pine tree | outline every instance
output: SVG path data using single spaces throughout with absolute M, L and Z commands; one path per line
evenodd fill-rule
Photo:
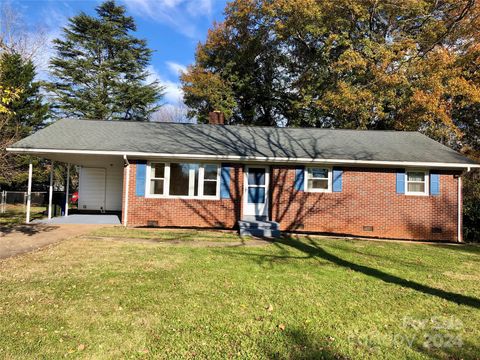
M 69 24 L 64 29 L 64 38 L 53 40 L 57 54 L 51 61 L 51 72 L 55 80 L 48 88 L 54 93 L 53 100 L 56 112 L 63 116 L 81 117 L 91 119 L 118 120 L 146 120 L 151 113 L 158 109 L 158 103 L 162 96 L 162 88 L 157 82 L 147 83 L 148 73 L 146 69 L 150 61 L 152 52 L 147 46 L 146 41 L 135 37 L 131 33 L 137 30 L 133 17 L 126 16 L 124 6 L 117 6 L 114 1 L 107 1 L 96 8 L 97 17 L 90 16 L 82 12 L 69 20 Z
M 4 150 L 15 142 L 42 127 L 49 114 L 49 106 L 44 100 L 41 94 L 39 82 L 35 82 L 36 71 L 32 61 L 24 59 L 20 54 L 13 52 L 5 52 L 0 55 L 0 90 L 8 90 L 7 94 L 0 91 L 2 100 L 0 104 L 0 185 L 16 183 L 24 183 L 26 179 L 26 168 L 31 158 L 29 156 L 8 153 Z M 45 173 L 40 167 L 35 167 L 34 177 L 37 182 L 45 179 Z
M 41 127 L 48 116 L 49 112 L 49 105 L 43 101 L 43 97 L 40 92 L 40 83 L 35 81 L 36 72 L 35 67 L 31 60 L 25 60 L 19 53 L 3 53 L 0 58 L 0 83 L 4 86 L 8 88 L 20 89 L 18 97 L 7 106 L 11 113 L 7 127 L 16 127 L 19 137 L 25 137 Z

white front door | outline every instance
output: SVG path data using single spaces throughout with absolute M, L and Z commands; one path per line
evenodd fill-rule
M 243 212 L 244 216 L 268 217 L 268 196 L 269 172 L 268 167 L 260 166 L 245 166 L 244 189 L 244 193 Z

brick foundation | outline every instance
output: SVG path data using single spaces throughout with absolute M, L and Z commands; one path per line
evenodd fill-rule
M 279 222 L 282 231 L 322 232 L 362 236 L 420 240 L 457 240 L 457 178 L 454 172 L 440 172 L 440 196 L 416 196 L 396 194 L 396 173 L 395 169 L 343 168 L 343 192 L 333 193 L 311 193 L 294 190 L 295 167 L 271 166 L 270 181 L 270 219 Z M 154 198 L 138 197 L 135 193 L 135 163 L 131 163 L 130 170 L 128 225 L 135 226 L 147 226 L 151 220 L 159 226 L 194 227 L 211 227 L 234 228 L 242 213 L 243 175 L 243 165 L 235 164 L 231 166 L 231 188 L 232 199 L 210 200 Z

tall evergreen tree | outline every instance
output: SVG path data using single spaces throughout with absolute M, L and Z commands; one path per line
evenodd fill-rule
M 49 105 L 43 101 L 43 97 L 40 92 L 40 83 L 35 81 L 36 72 L 35 67 L 31 60 L 25 60 L 19 53 L 3 53 L 0 58 L 0 82 L 4 87 L 20 89 L 19 96 L 7 106 L 11 112 L 9 122 L 9 126 L 18 128 L 19 132 L 18 136 L 23 137 L 40 128 L 48 116 L 49 109 Z
M 162 88 L 157 82 L 147 83 L 148 73 L 146 69 L 150 61 L 152 52 L 147 46 L 146 41 L 135 37 L 131 33 L 137 30 L 133 17 L 126 16 L 125 7 L 116 5 L 113 0 L 105 2 L 96 8 L 97 17 L 92 17 L 82 12 L 69 20 L 68 26 L 64 28 L 64 38 L 53 40 L 57 54 L 51 61 L 51 72 L 56 81 L 50 84 L 50 90 L 54 93 L 53 100 L 56 112 L 63 116 L 69 116 L 109 120 L 146 120 L 151 113 L 158 109 L 158 103 L 162 96 Z
M 24 59 L 20 54 L 13 52 L 9 53 L 5 52 L 0 55 L 0 89 L 15 89 L 15 96 L 10 96 L 10 101 L 4 104 L 4 111 L 0 111 L 0 184 L 7 184 L 23 182 L 26 176 L 25 167 L 29 160 L 29 156 L 6 153 L 5 148 L 9 146 L 14 142 L 30 134 L 34 131 L 42 127 L 49 114 L 49 105 L 44 101 L 40 91 L 40 83 L 34 81 L 36 74 L 35 68 L 32 61 Z M 35 174 L 36 179 L 40 179 L 44 175 L 40 168 Z M 3 99 L 4 94 L 0 95 Z

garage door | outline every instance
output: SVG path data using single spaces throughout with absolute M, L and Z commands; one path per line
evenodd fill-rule
M 106 172 L 104 168 L 91 168 L 83 167 L 80 169 L 79 182 L 79 210 L 105 210 L 106 184 Z

